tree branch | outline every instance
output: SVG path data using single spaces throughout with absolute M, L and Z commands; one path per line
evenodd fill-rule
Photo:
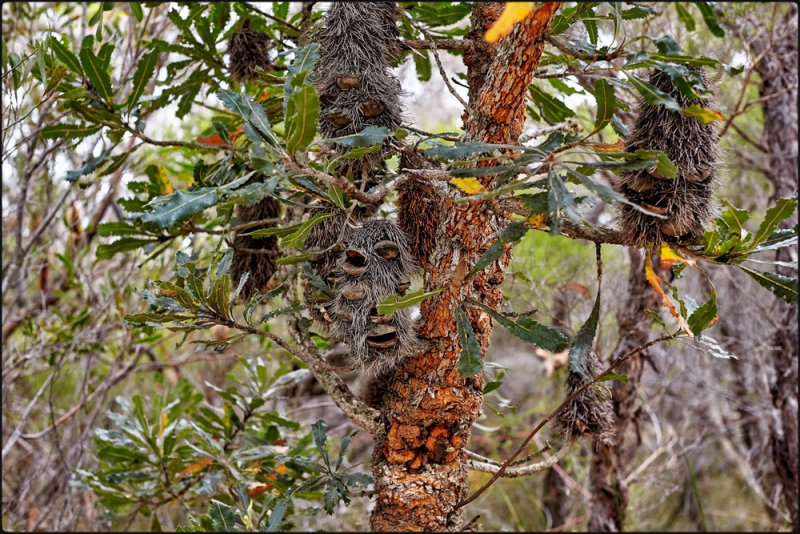
M 441 49 L 452 50 L 467 50 L 473 46 L 473 41 L 468 39 L 434 39 L 429 40 L 400 40 L 401 48 L 409 50 Z
M 522 467 L 505 469 L 500 476 L 508 478 L 522 477 L 546 470 L 554 465 L 559 461 L 564 458 L 569 451 L 574 441 L 569 441 L 555 454 L 540 462 Z M 472 470 L 496 474 L 502 469 L 502 465 L 496 465 L 468 459 L 467 464 Z

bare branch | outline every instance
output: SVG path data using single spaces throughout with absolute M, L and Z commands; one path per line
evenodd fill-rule
M 430 39 L 428 40 L 404 40 L 400 41 L 402 47 L 409 50 L 411 49 L 418 50 L 431 49 L 454 50 L 469 50 L 473 45 L 473 41 L 466 39 Z
M 500 476 L 507 478 L 512 478 L 526 476 L 543 471 L 553 466 L 559 461 L 564 458 L 569 451 L 574 441 L 569 441 L 555 454 L 540 462 L 522 467 L 512 468 L 505 469 Z M 502 469 L 502 465 L 496 465 L 468 459 L 467 464 L 472 470 L 496 474 Z

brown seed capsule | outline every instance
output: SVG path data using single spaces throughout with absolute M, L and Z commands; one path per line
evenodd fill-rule
M 667 177 L 663 176 L 656 166 L 654 166 L 649 169 L 648 170 L 648 174 L 654 178 L 659 179 L 668 179 Z
M 661 224 L 660 231 L 665 234 L 675 237 L 679 237 L 687 234 L 691 232 L 692 226 L 690 222 L 686 222 L 682 223 L 676 220 L 668 220 Z
M 377 243 L 373 246 L 374 251 L 380 256 L 385 259 L 393 259 L 397 257 L 400 253 L 399 246 L 395 243 L 391 241 L 385 240 Z
M 351 285 L 342 290 L 341 294 L 346 300 L 351 301 L 355 301 L 364 299 L 366 292 L 364 287 L 355 285 Z
M 710 176 L 710 171 L 711 170 L 707 169 L 696 175 L 688 175 L 684 177 L 690 182 L 699 183 L 704 181 Z
M 344 75 L 337 78 L 337 85 L 340 89 L 345 90 L 360 88 L 362 87 L 363 83 L 361 78 L 357 76 L 349 75 Z
M 366 117 L 374 117 L 379 115 L 383 113 L 386 107 L 384 103 L 373 99 L 369 99 L 361 103 L 361 108 L 362 114 Z
M 379 349 L 384 349 L 393 347 L 397 342 L 397 333 L 395 327 L 388 325 L 377 325 L 371 329 L 366 339 L 366 342 L 368 346 Z
M 379 314 L 376 308 L 372 308 L 368 316 L 368 321 L 374 324 L 389 324 L 393 319 L 391 315 L 388 316 Z
M 627 183 L 627 187 L 634 191 L 641 193 L 648 191 L 653 187 L 652 181 L 643 176 L 638 176 L 631 181 Z
M 352 249 L 351 249 L 346 252 L 346 258 L 342 268 L 345 273 L 355 276 L 361 275 L 367 268 L 369 261 L 367 257 L 362 252 Z
M 645 209 L 651 212 L 656 214 L 663 215 L 667 213 L 668 209 L 665 207 L 660 207 L 649 204 L 645 202 L 640 202 L 640 205 Z
M 397 285 L 397 291 L 399 291 L 401 295 L 407 291 L 410 286 L 411 288 L 411 282 L 412 281 L 407 278 L 401 278 Z
M 338 97 L 338 93 L 325 93 L 320 96 L 320 102 L 324 107 L 328 107 L 332 105 L 336 101 Z
M 345 115 L 336 114 L 332 114 L 327 116 L 327 120 L 333 124 L 339 127 L 347 126 L 352 122 L 351 118 Z

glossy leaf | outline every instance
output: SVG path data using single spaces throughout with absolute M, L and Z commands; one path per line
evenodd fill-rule
M 393 314 L 397 310 L 417 305 L 428 298 L 441 292 L 444 289 L 439 289 L 429 292 L 424 292 L 424 288 L 420 288 L 419 290 L 405 295 L 401 297 L 395 294 L 388 295 L 382 302 L 377 305 L 377 310 L 379 314 L 388 316 Z

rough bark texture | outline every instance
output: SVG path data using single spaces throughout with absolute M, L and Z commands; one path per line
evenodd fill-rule
M 756 68 L 762 79 L 760 91 L 762 98 L 769 98 L 764 104 L 765 140 L 771 156 L 769 177 L 774 185 L 773 202 L 778 198 L 791 196 L 797 191 L 798 161 L 798 121 L 797 102 L 798 64 L 798 19 L 796 4 L 789 4 L 786 17 L 771 33 L 761 29 L 760 34 L 750 45 L 755 56 L 768 50 Z M 798 530 L 798 313 L 797 307 L 778 300 L 775 307 L 776 329 L 773 338 L 773 362 L 776 373 L 776 381 L 771 388 L 774 411 L 771 430 L 772 454 L 777 476 L 782 485 L 786 505 L 790 514 L 793 530 Z M 778 250 L 777 259 L 784 262 L 797 261 L 797 248 Z M 797 272 L 778 266 L 778 272 L 784 276 L 797 277 Z M 794 216 L 782 225 L 786 229 L 796 224 L 798 218 Z M 771 44 L 769 38 L 784 37 Z
M 467 457 L 461 449 L 469 440 L 471 426 L 480 413 L 482 402 L 483 374 L 463 380 L 455 366 L 461 352 L 456 329 L 455 308 L 471 297 L 491 307 L 497 307 L 503 302 L 499 286 L 511 256 L 507 253 L 474 277 L 465 281 L 465 276 L 481 255 L 499 235 L 507 220 L 490 200 L 457 205 L 458 190 L 450 187 L 443 203 L 443 221 L 437 234 L 436 247 L 430 258 L 431 269 L 426 284 L 427 289 L 446 288 L 443 292 L 424 302 L 421 307 L 422 320 L 418 335 L 426 347 L 418 356 L 406 359 L 397 371 L 384 401 L 381 425 L 373 458 L 373 473 L 376 480 L 377 499 L 371 518 L 371 528 L 375 531 L 447 531 L 459 528 L 462 516 L 456 506 L 467 493 Z M 465 56 L 470 86 L 470 113 L 465 119 L 465 140 L 498 143 L 516 143 L 524 123 L 525 95 L 539 62 L 544 42 L 539 37 L 547 30 L 560 3 L 537 4 L 536 10 L 495 46 L 480 47 Z M 486 28 L 502 11 L 502 3 L 476 3 L 473 8 L 471 37 L 481 41 Z M 485 355 L 492 328 L 490 317 L 465 305 L 464 310 Z M 490 188 L 493 178 L 484 178 L 484 185 Z
M 638 427 L 638 412 L 635 403 L 643 369 L 643 356 L 638 353 L 619 366 L 615 372 L 628 375 L 628 384 L 614 380 L 611 386 L 614 410 L 615 438 L 617 445 L 613 446 L 598 442 L 592 457 L 589 477 L 592 488 L 591 514 L 588 524 L 588 532 L 618 532 L 623 530 L 628 498 L 628 488 L 624 482 L 631 469 L 631 465 L 640 442 Z M 659 310 L 661 300 L 646 280 L 644 269 L 644 253 L 640 250 L 628 248 L 631 265 L 627 302 L 618 316 L 620 339 L 611 361 L 626 354 L 649 339 L 652 317 L 645 313 L 646 309 Z M 654 261 L 654 269 L 661 279 L 669 281 L 673 278 L 670 270 L 661 268 L 658 261 Z M 635 436 L 626 436 L 626 432 L 633 426 L 636 430 Z

